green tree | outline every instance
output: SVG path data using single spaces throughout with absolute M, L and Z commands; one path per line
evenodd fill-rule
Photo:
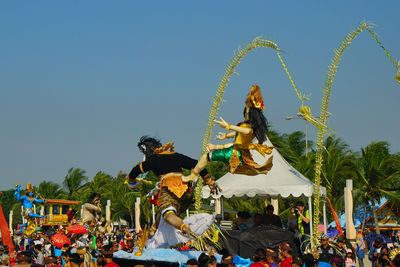
M 8 221 L 8 215 L 10 211 L 13 207 L 14 205 L 20 203 L 15 199 L 14 194 L 15 190 L 13 189 L 9 189 L 11 190 L 3 191 L 1 192 L 0 196 L 0 200 L 3 210 L 4 214 Z
M 74 198 L 74 197 L 78 191 L 88 179 L 88 178 L 89 177 L 85 176 L 85 171 L 79 168 L 69 168 L 68 173 L 65 177 L 63 182 L 63 186 L 64 188 L 67 192 L 69 198 Z
M 134 220 L 135 206 L 136 198 L 141 196 L 140 192 L 129 189 L 125 183 L 124 185 L 124 179 L 120 175 L 113 181 L 113 188 L 111 198 L 111 202 L 112 216 L 113 220 L 120 218 L 129 218 L 132 227 L 134 224 Z
M 106 199 L 111 199 L 112 195 L 112 191 L 115 186 L 114 182 L 115 182 L 113 177 L 105 172 L 100 171 L 96 173 L 96 174 L 91 181 L 89 181 L 80 187 L 79 191 L 78 189 L 79 194 L 79 198 L 82 202 L 86 201 L 89 196 L 93 193 L 95 193 L 95 192 L 100 194 L 103 201 L 108 200 Z
M 67 195 L 60 185 L 54 182 L 48 181 L 42 181 L 36 189 L 36 191 L 38 194 L 40 196 L 46 199 L 54 199 L 63 198 L 67 197 Z
M 380 233 L 375 207 L 380 201 L 382 197 L 386 197 L 388 200 L 395 201 L 400 201 L 400 157 L 390 154 L 390 146 L 388 142 L 384 141 L 380 141 L 378 142 L 373 142 L 366 147 L 361 149 L 361 154 L 357 166 L 357 171 L 356 188 L 353 193 L 357 198 L 362 200 L 366 206 L 371 206 L 376 232 Z
M 346 179 L 353 179 L 356 175 L 355 168 L 356 170 L 356 157 L 349 147 L 341 138 L 337 138 L 334 136 L 329 136 L 324 143 L 325 150 L 323 154 L 324 163 L 322 167 L 321 175 L 322 181 L 322 185 L 326 187 L 328 196 L 333 200 L 342 200 L 340 201 L 335 201 L 335 208 L 339 209 L 343 208 L 343 200 L 344 188 L 346 183 Z

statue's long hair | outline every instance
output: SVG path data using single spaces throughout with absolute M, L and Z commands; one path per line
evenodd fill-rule
M 248 112 L 247 114 L 247 109 L 245 106 L 243 113 L 243 114 L 245 118 L 245 122 L 250 124 L 252 128 L 254 134 L 257 139 L 259 144 L 263 144 L 267 139 L 268 127 L 268 122 L 266 118 L 263 113 L 263 110 L 261 109 L 251 107 Z
M 146 157 L 146 158 L 151 156 L 154 154 L 154 150 L 162 146 L 162 144 L 159 139 L 154 138 L 146 135 L 141 137 L 140 140 L 137 145 L 139 149 Z

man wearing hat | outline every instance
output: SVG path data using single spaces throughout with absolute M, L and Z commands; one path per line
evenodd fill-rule
M 337 267 L 344 267 L 345 265 L 345 259 L 347 252 L 346 241 L 344 237 L 343 236 L 339 236 L 336 241 L 336 252 L 332 259 L 332 263 Z
M 330 245 L 328 236 L 324 234 L 325 235 L 322 235 L 320 240 L 321 244 L 317 249 L 319 256 L 319 263 L 324 263 L 320 265 L 328 266 L 331 266 L 332 264 L 332 260 L 335 255 L 335 251 L 333 247 Z

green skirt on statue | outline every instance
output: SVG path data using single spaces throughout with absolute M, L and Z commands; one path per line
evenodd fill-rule
M 232 146 L 228 148 L 214 150 L 209 153 L 210 157 L 209 155 L 211 161 L 218 161 L 223 162 L 227 164 L 229 164 L 229 162 L 233 152 L 233 146 Z M 241 162 L 242 162 L 242 156 L 240 151 L 238 151 L 238 155 Z

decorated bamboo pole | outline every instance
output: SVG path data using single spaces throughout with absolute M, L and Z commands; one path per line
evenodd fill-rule
M 316 156 L 314 185 L 314 208 L 313 225 L 314 241 L 316 241 L 317 235 L 316 235 L 320 217 L 320 194 L 321 172 L 323 161 L 323 154 L 324 148 L 323 144 L 324 138 L 327 132 L 327 124 L 328 110 L 331 91 L 334 79 L 338 69 L 340 61 L 346 49 L 354 40 L 359 34 L 366 30 L 368 31 L 370 35 L 383 50 L 387 57 L 397 70 L 396 80 L 399 75 L 399 66 L 388 51 L 382 44 L 370 25 L 363 21 L 357 28 L 346 35 L 344 39 L 340 44 L 338 48 L 334 50 L 334 55 L 329 66 L 326 80 L 324 84 L 323 95 L 320 114 L 318 123 L 316 125 L 313 117 L 314 121 L 310 121 L 313 125 L 317 126 Z M 313 242 L 314 245 L 318 243 Z M 315 247 L 311 248 L 315 250 Z
M 223 76 L 222 77 L 212 104 L 209 114 L 207 127 L 203 138 L 202 149 L 202 154 L 206 152 L 206 147 L 210 140 L 211 135 L 214 124 L 214 120 L 223 98 L 223 95 L 228 84 L 237 67 L 245 56 L 250 52 L 258 48 L 269 48 L 274 50 L 280 62 L 282 67 L 286 74 L 297 96 L 302 103 L 308 98 L 305 95 L 301 94 L 297 88 L 295 83 L 287 67 L 287 66 L 280 53 L 280 49 L 276 43 L 270 40 L 260 38 L 256 38 L 249 42 L 243 49 L 239 48 L 237 52 L 235 52 L 234 57 L 230 60 Z M 195 209 L 200 211 L 202 200 L 202 181 L 203 180 L 199 179 L 195 191 Z

